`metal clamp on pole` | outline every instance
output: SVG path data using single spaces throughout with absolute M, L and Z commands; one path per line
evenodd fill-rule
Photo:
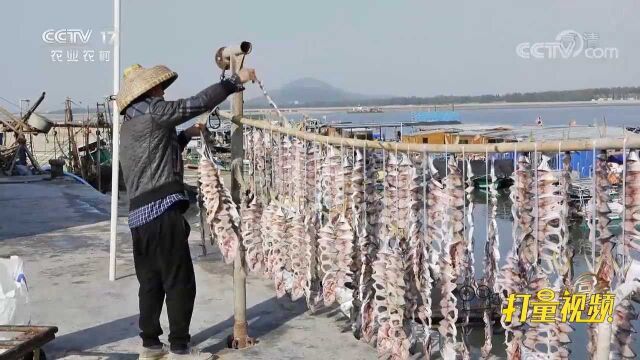
M 250 53 L 252 49 L 252 43 L 244 41 L 239 45 L 226 47 L 222 47 L 217 50 L 215 57 L 215 61 L 218 66 L 221 70 L 229 70 L 231 67 L 231 59 L 241 55 L 246 55 Z M 235 73 L 232 68 L 232 73 Z
M 254 340 L 248 334 L 248 324 L 246 318 L 246 274 L 244 265 L 245 250 L 241 242 L 234 263 L 234 273 L 233 277 L 234 293 L 234 321 L 233 334 L 229 339 L 229 346 L 236 349 L 245 348 L 254 344 Z M 244 157 L 243 140 L 243 124 L 232 124 L 231 148 L 232 162 L 231 195 L 234 202 L 239 209 L 241 202 L 242 167 Z M 251 52 L 251 43 L 243 42 L 238 46 L 222 47 L 216 53 L 215 60 L 217 65 L 224 71 L 229 69 L 233 75 L 240 70 L 244 61 L 244 56 Z M 243 92 L 237 92 L 234 96 L 232 102 L 232 114 L 240 118 L 243 116 Z

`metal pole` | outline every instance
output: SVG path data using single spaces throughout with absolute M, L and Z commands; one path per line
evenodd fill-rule
M 98 128 L 96 131 L 96 159 L 95 164 L 96 162 L 96 167 L 97 187 L 98 191 L 102 192 L 101 181 L 101 144 L 100 131 Z M 55 145 L 54 148 L 55 150 Z
M 246 316 L 246 275 L 243 264 L 244 262 L 244 247 L 240 244 L 234 263 L 233 285 L 234 287 L 234 316 L 233 339 L 232 344 L 234 348 L 241 349 L 251 345 L 251 340 L 248 335 Z M 242 174 L 244 154 L 243 143 L 244 139 L 243 132 L 243 125 L 233 124 L 231 129 L 232 133 L 231 138 L 232 172 L 231 183 L 231 195 L 234 202 L 238 207 L 241 203 L 241 192 Z M 237 92 L 234 96 L 232 102 L 232 114 L 237 117 L 243 117 L 243 92 Z M 231 74 L 236 74 L 240 69 L 240 65 L 238 56 L 232 55 L 230 58 L 230 68 Z
M 111 281 L 115 281 L 116 273 L 116 258 L 117 236 L 118 202 L 119 176 L 119 110 L 116 102 L 114 100 L 113 105 L 112 125 L 113 123 L 112 149 L 112 183 L 111 206 L 110 235 L 109 279 Z M 120 0 L 114 0 L 114 33 L 115 31 L 113 62 L 113 94 L 116 95 L 119 91 L 120 69 Z

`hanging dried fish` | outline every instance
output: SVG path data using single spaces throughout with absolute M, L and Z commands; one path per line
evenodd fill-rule
M 419 289 L 421 284 L 422 239 L 421 228 L 422 218 L 420 214 L 422 207 L 419 201 L 422 192 L 418 186 L 420 181 L 413 163 L 408 155 L 400 153 L 395 169 L 396 173 L 391 173 L 389 185 L 395 192 L 396 199 L 392 200 L 392 219 L 396 219 L 396 236 L 399 241 L 399 248 L 404 257 L 405 268 L 403 272 L 405 287 L 404 291 L 405 295 L 405 318 L 414 320 L 421 295 Z M 419 182 L 416 187 L 415 181 Z
M 351 270 L 353 243 L 354 236 L 353 231 L 347 220 L 345 215 L 340 215 L 334 228 L 334 242 L 335 250 L 337 253 L 335 257 L 335 269 L 334 273 L 337 289 L 347 289 L 347 284 L 351 282 L 352 275 Z
M 625 236 L 623 241 L 624 247 L 624 253 L 627 259 L 640 259 L 640 231 L 637 226 L 640 216 L 640 158 L 637 150 L 631 150 L 626 160 L 627 167 L 625 181 L 626 185 L 625 194 L 625 222 L 624 226 L 625 232 Z
M 272 220 L 271 253 L 269 258 L 270 268 L 274 282 L 277 297 L 280 298 L 286 294 L 285 271 L 289 271 L 290 261 L 289 253 L 290 249 L 290 240 L 287 236 L 290 227 L 289 222 L 281 207 L 278 207 L 273 214 Z
M 466 202 L 464 210 L 466 229 L 465 237 L 464 240 L 466 245 L 465 260 L 466 264 L 465 277 L 465 284 L 475 287 L 475 271 L 474 267 L 475 261 L 473 249 L 473 239 L 474 227 L 473 216 L 474 200 L 473 195 L 475 188 L 473 178 L 474 175 L 472 169 L 470 159 L 465 160 L 463 157 L 463 166 L 466 166 L 466 186 L 464 190 L 466 194 Z
M 525 155 L 519 155 L 513 177 L 513 184 L 510 190 L 510 197 L 512 201 L 512 215 L 514 220 L 513 229 L 513 245 L 507 256 L 506 261 L 499 274 L 499 287 L 502 294 L 524 293 L 528 290 L 527 286 L 528 280 L 526 274 L 533 265 L 532 261 L 538 256 L 533 235 L 533 190 L 534 183 L 531 173 L 531 168 L 529 160 Z M 520 307 L 516 307 L 511 322 L 507 323 L 502 315 L 501 324 L 506 331 L 505 336 L 507 359 L 520 359 L 523 351 L 523 344 L 525 333 L 525 325 L 520 322 L 521 311 Z M 507 305 L 506 298 L 503 302 L 503 306 Z
M 533 177 L 531 173 L 531 165 L 527 156 L 520 155 L 518 159 L 517 166 L 513 178 L 514 182 L 510 190 L 510 196 L 513 204 L 512 209 L 512 214 L 514 219 L 513 234 L 514 245 L 518 252 L 518 259 L 522 264 L 526 270 L 530 269 L 537 261 L 538 250 L 536 244 L 534 233 L 534 221 L 533 206 L 535 202 L 533 189 L 535 185 Z
M 428 260 L 429 266 L 433 275 L 433 280 L 437 281 L 441 273 L 439 267 L 440 255 L 444 253 L 442 249 L 442 241 L 444 237 L 445 231 L 444 215 L 448 209 L 447 204 L 447 195 L 444 190 L 444 186 L 441 181 L 441 177 L 434 165 L 431 156 L 427 158 L 429 168 L 430 178 L 428 183 L 427 204 L 426 212 L 427 216 L 426 238 L 430 240 L 430 252 Z
M 442 241 L 442 250 L 439 269 L 440 273 L 441 294 L 440 307 L 443 319 L 439 322 L 439 330 L 443 343 L 441 352 L 444 359 L 454 359 L 458 351 L 456 322 L 458 318 L 457 299 L 453 292 L 457 289 L 456 282 L 463 270 L 464 254 L 466 250 L 462 225 L 465 196 L 462 186 L 462 177 L 455 160 L 451 159 L 447 164 L 448 168 L 448 174 L 444 179 L 446 194 L 446 203 L 447 207 L 444 213 L 442 227 L 444 231 Z
M 554 264 L 560 252 L 558 247 L 559 239 L 559 220 L 562 197 L 558 193 L 558 189 L 556 185 L 557 179 L 549 167 L 547 156 L 542 155 L 541 160 L 535 170 L 534 191 L 535 196 L 532 214 L 535 222 L 532 242 L 524 241 L 519 245 L 525 249 L 521 254 L 524 258 L 524 266 L 528 268 L 527 275 L 528 279 L 525 291 L 530 294 L 537 295 L 540 290 L 550 286 L 549 275 L 554 272 Z M 536 354 L 547 350 L 551 343 L 557 343 L 557 339 L 552 337 L 552 333 L 548 325 L 532 321 L 527 324 L 523 345 Z M 527 318 L 531 317 L 533 310 L 529 309 Z M 534 153 L 534 159 L 536 162 L 538 153 Z M 520 173 L 526 177 L 526 172 Z
M 387 244 L 382 243 L 380 250 L 376 253 L 376 257 L 372 265 L 372 279 L 374 283 L 375 295 L 371 300 L 373 309 L 370 322 L 365 322 L 365 316 L 368 316 L 368 313 L 363 311 L 363 339 L 369 339 L 379 346 L 381 339 L 377 339 L 380 335 L 379 329 L 386 324 L 389 320 L 387 305 L 387 300 L 388 294 L 387 290 L 386 269 L 388 262 L 387 257 L 391 256 Z M 381 334 L 386 338 L 385 333 Z M 369 331 L 374 333 L 369 335 Z M 386 339 L 382 339 L 383 343 Z
M 340 187 L 343 183 L 342 178 L 341 163 L 342 159 L 338 150 L 331 146 L 327 146 L 323 161 L 321 165 L 321 174 L 320 178 L 321 184 L 321 197 L 323 208 L 323 223 L 329 222 L 334 223 L 342 210 L 340 206 L 342 202 Z
M 558 179 L 549 166 L 549 157 L 543 155 L 537 170 L 537 182 L 538 206 L 534 211 L 534 215 L 537 219 L 538 258 L 540 258 L 542 270 L 549 276 L 558 270 L 556 264 L 560 256 L 561 250 L 561 229 L 560 227 L 563 197 L 560 193 L 560 189 L 558 185 Z
M 354 214 L 353 209 L 354 205 L 353 202 L 353 186 L 352 182 L 354 161 L 352 154 L 352 152 L 341 146 L 340 155 L 342 159 L 339 179 L 337 179 L 339 188 L 339 196 L 340 200 L 339 203 L 342 208 L 340 210 L 344 215 L 349 226 L 353 228 L 354 219 L 353 218 Z
M 408 246 L 407 255 L 405 259 L 407 266 L 407 293 L 411 295 L 407 297 L 407 308 L 408 318 L 413 319 L 416 314 L 425 325 L 429 316 L 430 309 L 426 311 L 425 302 L 429 302 L 425 298 L 426 293 L 430 298 L 430 286 L 428 268 L 428 259 L 424 256 L 429 253 L 425 246 L 425 235 L 423 232 L 423 217 L 424 204 L 423 199 L 424 187 L 422 186 L 423 176 L 414 165 L 415 162 L 411 162 L 411 166 L 407 170 L 407 194 L 409 206 L 408 229 L 407 240 L 408 238 Z M 423 272 L 426 264 L 427 278 L 424 278 Z M 419 157 L 416 162 L 420 160 Z
M 514 246 L 507 255 L 506 262 L 499 274 L 499 286 L 502 294 L 506 294 L 523 293 L 525 289 L 526 279 L 524 275 L 525 270 L 519 265 L 521 264 L 518 258 L 518 250 Z M 520 360 L 522 351 L 522 343 L 524 336 L 524 324 L 520 322 L 521 308 L 516 306 L 510 323 L 505 321 L 505 315 L 501 319 L 501 324 L 505 331 L 505 340 L 507 359 L 512 360 Z M 503 302 L 503 306 L 507 305 L 506 298 Z
M 424 357 L 428 360 L 431 356 L 432 294 L 433 283 L 430 265 L 431 255 L 433 251 L 431 244 L 433 239 L 427 236 L 427 225 L 428 211 L 427 207 L 428 169 L 428 159 L 426 153 L 422 155 L 414 159 L 414 164 L 417 164 L 415 173 L 412 180 L 411 187 L 411 194 L 412 198 L 410 218 L 411 226 L 409 231 L 410 247 L 414 253 L 413 262 L 413 268 L 416 286 L 419 296 L 419 303 L 417 311 L 417 315 L 422 324 L 422 329 L 425 338 L 421 339 Z
M 537 353 L 544 352 L 547 348 L 547 346 L 551 340 L 547 324 L 529 321 L 526 328 L 523 344 L 531 352 Z M 544 271 L 541 266 L 536 266 L 529 271 L 529 278 L 524 292 L 534 296 L 541 290 L 545 288 L 549 288 L 550 282 L 549 284 L 548 276 Z M 532 308 L 529 308 L 527 319 L 531 319 L 533 312 Z
M 216 240 L 224 260 L 227 264 L 232 263 L 237 253 L 240 240 L 240 216 L 228 190 L 225 186 L 219 169 L 214 163 L 205 156 L 201 156 L 199 168 L 202 194 L 204 205 L 207 211 L 207 222 L 210 227 L 210 231 Z
M 328 306 L 334 303 L 336 299 L 337 284 L 338 280 L 336 274 L 338 270 L 337 263 L 337 259 L 338 253 L 336 249 L 336 225 L 337 219 L 341 211 L 340 205 L 342 200 L 342 195 L 338 188 L 342 174 L 340 170 L 341 164 L 341 160 L 340 153 L 333 147 L 327 146 L 325 157 L 322 164 L 321 177 L 323 210 L 325 218 L 325 225 L 319 229 L 318 240 L 321 273 L 324 305 Z
M 571 205 L 571 198 L 570 193 L 572 180 L 571 177 L 571 157 L 570 152 L 565 152 L 562 161 L 563 165 L 560 180 L 560 194 L 562 197 L 561 213 L 559 218 L 560 222 L 560 232 L 559 239 L 560 257 L 557 264 L 559 274 L 565 287 L 570 287 L 572 279 L 572 267 L 573 249 L 568 245 L 569 239 L 569 220 L 572 215 L 573 209 Z
M 636 358 L 637 353 L 633 350 L 634 346 L 634 335 L 636 331 L 631 323 L 639 319 L 638 313 L 635 308 L 630 299 L 624 299 L 614 308 L 614 328 L 613 347 L 612 358 L 621 359 L 632 359 Z
M 295 138 L 292 143 L 293 160 L 292 169 L 292 201 L 293 205 L 288 236 L 290 240 L 290 248 L 291 268 L 293 279 L 291 292 L 292 300 L 296 300 L 304 296 L 308 291 L 308 279 L 309 259 L 307 255 L 306 234 L 304 219 L 304 208 L 306 175 L 304 171 L 305 163 L 305 150 L 302 142 Z
M 274 223 L 275 213 L 277 208 L 272 200 L 263 211 L 260 220 L 261 227 L 262 247 L 264 263 L 263 270 L 263 274 L 268 278 L 272 278 L 274 271 L 274 259 L 273 255 L 274 247 L 274 243 L 277 239 L 274 240 Z
M 403 259 L 403 251 L 400 247 L 397 241 L 395 245 L 391 244 L 384 257 L 385 261 L 385 269 L 377 267 L 373 270 L 384 273 L 384 280 L 386 284 L 384 310 L 381 310 L 381 322 L 377 336 L 377 344 L 378 354 L 380 358 L 395 360 L 403 360 L 409 358 L 410 341 L 407 337 L 403 326 L 404 322 L 405 306 L 405 293 L 404 273 L 405 265 Z
M 447 217 L 448 223 L 446 228 L 449 232 L 450 240 L 450 257 L 454 272 L 454 282 L 464 277 L 467 267 L 465 261 L 467 258 L 467 252 L 468 246 L 465 240 L 466 235 L 464 232 L 464 212 L 466 197 L 462 175 L 454 156 L 448 162 L 448 173 L 444 181 L 449 204 Z
M 277 162 L 278 174 L 278 183 L 280 186 L 279 194 L 278 198 L 282 205 L 288 209 L 291 208 L 294 202 L 294 186 L 295 180 L 300 178 L 301 173 L 296 174 L 293 170 L 294 164 L 294 154 L 295 152 L 291 141 L 288 136 L 282 136 L 281 144 L 278 149 L 279 150 L 279 154 Z
M 487 239 L 484 249 L 484 277 L 483 284 L 486 288 L 489 294 L 499 294 L 499 287 L 497 282 L 498 264 L 500 258 L 499 247 L 499 238 L 496 219 L 498 201 L 497 200 L 498 191 L 497 190 L 497 179 L 495 171 L 495 163 L 491 161 L 490 178 L 491 184 L 487 183 L 489 203 L 488 213 Z M 485 324 L 484 339 L 484 343 L 481 349 L 481 354 L 484 359 L 489 358 L 492 348 L 493 324 L 493 311 L 490 296 L 485 301 L 485 309 L 483 313 L 483 319 Z
M 394 201 L 397 196 L 397 190 L 394 185 L 397 174 L 397 159 L 393 153 L 386 156 L 383 152 L 383 193 L 381 215 L 377 228 L 380 247 L 373 265 L 373 276 L 375 292 L 373 318 L 378 352 L 381 357 L 391 351 L 393 341 L 389 323 L 390 319 L 389 296 L 395 295 L 393 286 L 390 282 L 389 276 L 395 280 L 402 275 L 402 269 L 397 273 L 391 273 L 388 268 L 391 264 L 396 270 L 399 265 L 397 259 L 393 259 L 395 248 L 399 246 L 399 233 L 396 223 L 393 218 Z
M 550 339 L 549 345 L 558 350 L 555 353 L 559 359 L 565 360 L 570 358 L 571 351 L 568 348 L 568 344 L 571 343 L 570 335 L 574 330 L 570 324 L 562 321 L 561 315 L 557 313 L 556 320 L 554 323 L 547 324 L 549 333 L 548 335 Z M 556 296 L 556 301 L 558 300 L 564 289 L 564 285 L 561 277 L 557 279 L 553 289 Z M 548 348 L 548 352 L 552 351 Z
M 614 244 L 613 239 L 614 235 L 610 232 L 608 226 L 611 220 L 609 217 L 612 212 L 608 205 L 611 200 L 609 195 L 610 187 L 608 176 L 607 158 L 606 153 L 602 152 L 596 157 L 594 182 L 595 180 L 595 193 L 588 205 L 588 213 L 590 218 L 594 218 L 595 224 L 592 222 L 589 223 L 591 237 L 596 241 L 596 248 L 592 249 L 598 257 L 595 270 L 599 281 L 610 287 L 614 276 L 613 251 Z
M 263 145 L 256 154 L 259 158 L 262 156 L 262 174 L 264 191 L 267 192 L 266 196 L 269 201 L 271 199 L 274 188 L 274 177 L 275 173 L 274 168 L 274 161 L 277 157 L 277 153 L 275 149 L 277 149 L 277 143 L 274 139 L 273 134 L 270 132 L 262 131 L 262 143 Z
M 380 234 L 384 225 L 381 216 L 384 206 L 382 193 L 378 190 L 380 169 L 380 160 L 376 157 L 377 153 L 373 152 L 367 160 L 365 190 L 366 233 L 361 244 L 361 258 L 362 265 L 360 285 L 361 283 L 361 324 L 362 340 L 369 343 L 374 341 L 377 330 L 377 318 L 379 304 L 376 300 L 376 294 L 384 295 L 384 283 L 380 283 L 376 281 L 374 268 L 381 260 L 384 265 L 384 260 L 380 258 L 378 254 L 380 241 Z
M 352 323 L 352 329 L 355 337 L 359 339 L 361 336 L 361 328 L 362 320 L 360 315 L 362 304 L 362 294 L 364 290 L 361 282 L 363 279 L 363 252 L 367 251 L 366 211 L 365 192 L 365 160 L 363 154 L 360 150 L 355 150 L 354 155 L 354 160 L 351 181 L 352 190 L 351 199 L 351 215 L 353 226 L 355 243 L 353 247 L 351 265 L 351 270 L 352 306 L 350 316 Z
M 307 304 L 311 311 L 315 311 L 316 307 L 322 302 L 322 286 L 319 267 L 320 263 L 319 254 L 318 233 L 320 227 L 322 212 L 320 178 L 319 173 L 320 154 L 319 147 L 309 142 L 306 147 L 306 160 L 305 181 L 306 181 L 304 222 L 305 232 L 303 250 L 306 256 L 307 272 L 307 286 L 305 293 Z
M 631 359 L 636 358 L 636 354 L 633 348 L 635 335 L 637 331 L 633 325 L 639 318 L 633 302 L 638 302 L 637 294 L 640 293 L 640 263 L 635 259 L 630 259 L 620 275 L 620 282 L 614 291 L 615 299 L 613 315 L 613 337 L 600 335 L 607 335 L 611 332 L 601 330 L 606 330 L 603 328 L 611 325 L 607 322 L 601 323 L 598 333 L 598 341 L 597 348 L 598 354 L 602 353 L 606 354 L 610 352 L 613 359 Z
M 629 359 L 637 357 L 632 347 L 636 331 L 632 323 L 638 319 L 638 314 L 632 302 L 638 298 L 631 295 L 640 292 L 640 262 L 637 261 L 640 250 L 640 232 L 637 227 L 640 216 L 640 203 L 639 199 L 640 189 L 640 159 L 637 150 L 630 150 L 626 161 L 626 173 L 624 187 L 624 220 L 623 255 L 620 281 L 615 291 L 615 298 L 613 326 L 613 338 L 611 351 L 614 358 Z M 603 337 L 599 329 L 597 334 L 598 338 L 597 351 L 603 351 L 599 348 L 611 339 Z
M 264 257 L 262 245 L 262 236 L 261 221 L 263 207 L 258 193 L 257 176 L 263 170 L 262 161 L 258 161 L 257 154 L 264 152 L 262 138 L 260 132 L 255 129 L 246 135 L 249 151 L 245 152 L 251 165 L 251 170 L 246 193 L 241 210 L 241 215 L 242 239 L 245 250 L 245 257 L 248 269 L 253 272 L 261 272 L 264 264 Z
M 245 200 L 246 204 L 242 211 L 242 224 L 241 222 L 243 244 L 245 248 L 245 256 L 248 269 L 253 272 L 258 272 L 262 271 L 264 263 L 264 257 L 262 243 L 262 229 L 261 225 L 262 209 L 262 204 L 258 201 L 258 197 L 255 193 L 250 193 Z
M 336 279 L 339 296 L 339 303 L 346 308 L 352 307 L 353 286 L 352 281 L 353 275 L 352 268 L 355 236 L 355 232 L 352 226 L 353 222 L 352 195 L 353 192 L 351 183 L 353 170 L 353 164 L 350 152 L 341 147 L 340 154 L 342 159 L 341 164 L 340 175 L 337 180 L 339 189 L 338 199 L 336 205 L 338 207 L 339 214 L 334 227 L 335 233 L 334 237 L 337 252 L 336 261 Z
M 328 306 L 334 303 L 336 299 L 336 290 L 337 282 L 335 276 L 335 272 L 336 268 L 335 264 L 337 253 L 335 249 L 335 235 L 334 226 L 329 222 L 319 230 L 318 240 L 320 259 L 320 265 L 322 280 L 322 288 L 324 304 Z
M 465 199 L 463 205 L 463 218 L 462 223 L 463 227 L 464 259 L 465 268 L 462 272 L 462 278 L 465 291 L 476 291 L 477 287 L 475 280 L 475 271 L 474 267 L 475 259 L 473 253 L 473 195 L 474 187 L 473 174 L 470 161 L 466 160 L 463 153 L 462 160 L 463 171 L 467 167 L 463 174 Z M 461 356 L 463 360 L 470 360 L 470 346 L 469 339 L 470 329 L 469 324 L 470 312 L 469 303 L 463 303 L 464 317 L 464 321 L 461 328 L 462 332 Z

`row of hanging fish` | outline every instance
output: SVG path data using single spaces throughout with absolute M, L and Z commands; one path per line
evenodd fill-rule
M 242 229 L 238 228 L 239 216 L 213 162 L 203 158 L 200 170 L 208 222 L 226 261 L 230 262 L 242 245 L 248 270 L 272 279 L 277 297 L 289 294 L 293 300 L 305 297 L 310 310 L 338 304 L 349 317 L 355 337 L 376 347 L 381 359 L 409 359 L 414 353 L 428 359 L 438 350 L 443 359 L 472 359 L 468 328 L 470 309 L 460 298 L 460 289 L 485 290 L 493 294 L 532 293 L 550 287 L 559 295 L 572 281 L 572 249 L 569 245 L 570 157 L 565 153 L 562 172 L 551 170 L 548 157 L 517 156 L 510 193 L 513 221 L 513 243 L 502 267 L 497 266 L 500 260 L 497 220 L 497 179 L 493 163 L 486 168 L 492 184 L 487 188 L 487 219 L 481 275 L 474 272 L 473 176 L 470 163 L 465 157 L 446 156 L 443 171 L 437 170 L 432 157 L 425 154 L 406 154 L 392 150 L 369 150 L 305 141 L 275 133 L 254 129 L 245 133 L 246 157 L 250 165 L 241 207 Z M 606 159 L 599 157 L 596 172 L 596 194 L 591 205 L 595 210 L 590 226 L 594 244 L 593 271 L 609 290 L 621 285 L 634 289 L 636 278 L 625 282 L 640 249 L 640 230 L 634 227 L 640 218 L 640 158 L 634 150 L 627 158 L 625 228 L 622 244 L 616 248 L 617 241 L 608 229 Z M 570 359 L 568 344 L 573 327 L 559 321 L 553 324 L 520 323 L 517 309 L 512 323 L 496 322 L 498 311 L 487 304 L 481 312 L 484 323 L 484 342 L 478 355 L 485 359 L 491 358 L 495 343 L 492 339 L 496 325 L 504 327 L 507 358 L 524 359 L 527 352 L 544 353 L 554 359 Z M 623 358 L 631 357 L 632 321 L 638 317 L 628 295 L 616 305 L 612 329 L 607 332 L 592 326 L 589 330 L 589 349 L 594 355 L 603 336 L 612 333 L 611 350 Z M 615 253 L 622 247 L 629 266 L 621 266 L 614 261 Z

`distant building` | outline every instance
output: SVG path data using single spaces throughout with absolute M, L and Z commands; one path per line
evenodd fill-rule
M 417 132 L 403 136 L 402 142 L 406 143 L 425 144 L 483 144 L 505 142 L 504 138 L 499 137 L 498 134 L 502 132 L 507 132 L 512 130 L 512 126 L 500 125 L 464 124 L 455 124 L 453 125 L 436 125 L 420 126 Z

